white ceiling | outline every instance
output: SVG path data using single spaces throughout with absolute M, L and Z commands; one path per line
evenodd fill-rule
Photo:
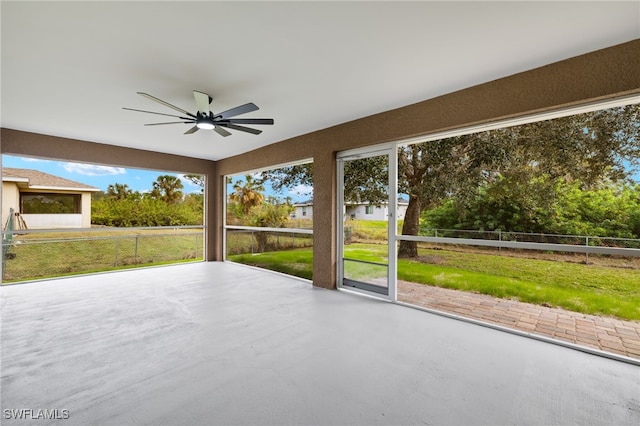
M 215 160 L 231 156 L 282 140 L 430 98 L 640 37 L 640 2 L 482 2 L 360 2 L 181 2 L 56 2 L 2 1 L 1 126 L 8 128 Z M 237 118 L 263 117 L 275 119 L 275 126 L 254 126 L 265 131 L 257 136 L 235 131 L 226 139 L 209 130 L 183 136 L 188 124 L 146 127 L 142 124 L 165 121 L 164 117 L 122 110 L 127 107 L 173 114 L 171 110 L 136 94 L 140 90 L 195 113 L 192 90 L 207 92 L 214 98 L 212 109 L 215 113 L 252 101 L 261 109 Z

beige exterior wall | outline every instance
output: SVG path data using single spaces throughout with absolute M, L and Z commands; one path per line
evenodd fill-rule
M 2 182 L 2 219 L 1 225 L 3 230 L 10 213 L 10 209 L 13 208 L 15 212 L 19 212 L 19 192 L 17 184 L 13 182 Z
M 206 174 L 208 184 L 206 194 L 207 260 L 223 260 L 224 176 L 310 158 L 314 160 L 314 207 L 313 214 L 314 236 L 314 285 L 327 288 L 336 288 L 336 234 L 337 224 L 336 201 L 336 152 L 437 133 L 449 130 L 604 100 L 621 96 L 640 93 L 640 43 L 639 39 L 431 99 L 280 142 L 240 155 L 215 162 L 35 134 L 2 128 L 2 153 L 116 165 Z
M 58 228 L 87 228 L 91 227 L 91 192 L 81 192 L 81 214 L 59 214 L 55 215 L 43 214 L 38 214 L 22 215 L 29 229 Z M 20 191 L 16 183 L 12 182 L 3 182 L 2 189 L 2 226 L 4 227 L 11 208 L 20 213 Z M 22 193 L 46 192 L 50 193 L 71 194 L 78 194 L 80 191 L 63 191 L 47 190 L 41 191 L 27 190 L 23 190 Z
M 81 197 L 81 202 L 82 224 L 82 228 L 91 228 L 91 193 L 83 193 Z

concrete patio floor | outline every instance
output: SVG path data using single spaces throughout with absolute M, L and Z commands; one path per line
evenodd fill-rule
M 622 320 L 610 317 L 588 315 L 557 308 L 553 308 L 483 295 L 401 281 L 398 284 L 398 301 L 510 328 L 524 332 L 546 337 L 635 359 L 640 360 L 640 322 Z
M 1 390 L 2 424 L 124 425 L 131 424 L 175 425 L 280 424 L 306 425 L 513 424 L 600 424 L 637 425 L 640 421 L 640 367 L 529 338 L 345 292 L 319 289 L 302 280 L 231 263 L 201 262 L 6 286 L 1 288 Z M 67 410 L 68 418 L 53 421 L 14 419 L 21 408 L 37 415 L 38 410 Z

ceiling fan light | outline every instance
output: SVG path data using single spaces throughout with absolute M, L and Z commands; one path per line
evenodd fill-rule
M 196 125 L 199 129 L 208 130 L 214 129 L 215 126 L 213 122 L 208 120 L 198 120 L 196 124 Z

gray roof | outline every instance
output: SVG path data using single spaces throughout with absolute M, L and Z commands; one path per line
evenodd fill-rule
M 27 169 L 12 168 L 2 167 L 2 181 L 13 181 L 23 183 L 25 187 L 32 189 L 55 189 L 62 190 L 99 191 L 99 189 L 88 185 L 46 173 L 37 170 Z

